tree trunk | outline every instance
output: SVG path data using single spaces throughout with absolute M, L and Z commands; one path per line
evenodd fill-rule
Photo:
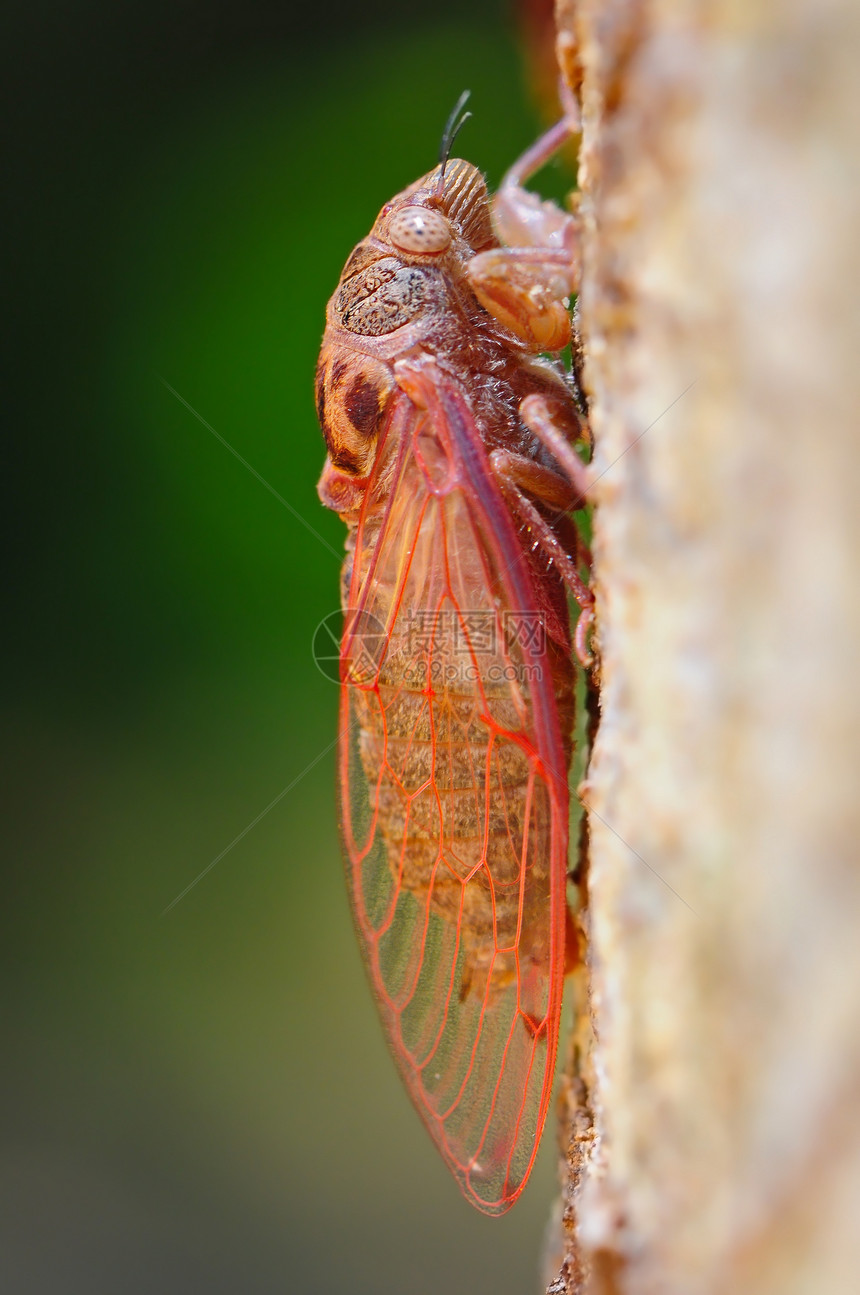
M 579 1034 L 568 1065 L 569 1184 L 565 1199 L 565 1265 L 553 1290 L 647 1295 L 847 1295 L 860 1289 L 860 793 L 857 756 L 860 743 L 860 327 L 855 299 L 860 278 L 860 73 L 860 9 L 849 0 L 707 0 L 697 6 L 624 0 L 560 0 L 569 67 L 578 47 L 584 117 L 581 175 L 586 238 L 580 311 L 596 458 L 595 570 L 602 669 L 601 720 L 587 785 L 591 855 L 588 909 L 591 1049 Z

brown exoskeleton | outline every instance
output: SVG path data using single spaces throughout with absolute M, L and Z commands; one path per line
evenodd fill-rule
M 523 189 L 524 180 L 559 148 L 571 129 L 561 121 L 510 170 L 491 205 L 481 172 L 444 151 L 440 165 L 384 205 L 368 237 L 352 252 L 330 305 L 317 378 L 318 412 L 328 449 L 319 495 L 349 526 L 344 574 L 340 769 L 342 837 L 357 931 L 392 1050 L 419 1111 L 467 1197 L 485 1212 L 503 1213 L 519 1195 L 531 1170 L 550 1099 L 565 965 L 569 784 L 573 712 L 572 645 L 585 664 L 593 599 L 579 569 L 584 557 L 569 512 L 583 504 L 589 476 L 572 445 L 584 435 L 570 379 L 557 361 L 545 357 L 571 341 L 570 304 L 579 272 L 575 219 Z M 572 644 L 566 592 L 582 607 Z

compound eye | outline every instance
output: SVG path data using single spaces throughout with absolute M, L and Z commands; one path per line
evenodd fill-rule
M 451 230 L 447 221 L 440 213 L 423 207 L 409 206 L 400 209 L 392 218 L 389 224 L 389 237 L 392 244 L 403 251 L 420 254 L 437 254 L 443 252 L 451 244 Z

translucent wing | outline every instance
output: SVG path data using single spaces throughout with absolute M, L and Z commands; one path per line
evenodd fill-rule
M 422 375 L 433 395 L 423 411 L 409 404 L 385 512 L 363 517 L 357 532 L 343 647 L 340 773 L 344 846 L 356 924 L 388 1039 L 412 1098 L 467 1197 L 486 1213 L 503 1213 L 518 1196 L 532 1168 L 551 1093 L 562 991 L 568 815 L 567 769 L 572 692 L 563 594 L 542 590 L 494 482 L 480 438 L 463 395 L 433 365 Z

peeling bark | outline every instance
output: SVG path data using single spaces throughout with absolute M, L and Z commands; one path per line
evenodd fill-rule
M 586 237 L 580 313 L 598 472 L 595 545 L 603 714 L 585 793 L 591 838 L 588 918 L 593 1055 L 580 1035 L 571 1048 L 563 1097 L 567 1117 L 566 1260 L 553 1291 L 640 1295 L 848 1295 L 860 1282 L 860 915 L 858 747 L 860 743 L 860 327 L 855 299 L 860 257 L 860 177 L 854 156 L 860 123 L 860 12 L 847 0 L 712 0 L 694 7 L 637 0 L 561 0 L 567 66 L 581 79 L 584 125 L 580 180 Z

